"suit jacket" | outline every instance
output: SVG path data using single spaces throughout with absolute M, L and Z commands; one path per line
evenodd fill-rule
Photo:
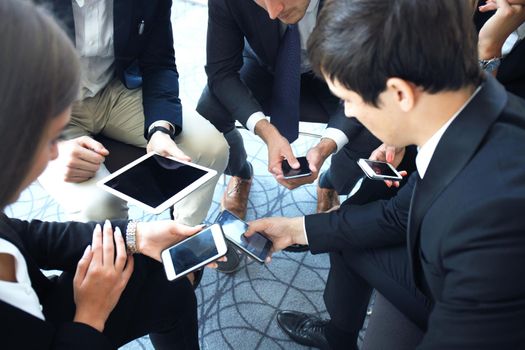
M 4 214 L 0 214 L 0 237 L 9 241 L 17 247 L 25 258 L 33 289 L 35 290 L 43 307 L 43 312 L 45 316 L 53 312 L 46 300 L 54 284 L 53 280 L 43 275 L 40 269 L 55 269 L 74 272 L 79 261 L 87 245 L 91 244 L 92 234 L 96 223 L 51 223 L 34 220 L 30 222 L 7 218 Z M 3 349 L 113 349 L 114 347 L 104 335 L 88 325 L 72 322 L 57 324 L 37 318 L 7 303 L 0 301 L 0 337 Z M 113 222 L 113 226 L 118 225 L 124 233 L 127 221 Z
M 209 11 L 207 37 L 207 61 L 205 69 L 208 77 L 208 85 L 210 90 L 219 100 L 235 119 L 245 125 L 249 116 L 258 111 L 263 110 L 246 85 L 241 81 L 239 72 L 243 64 L 243 56 L 254 57 L 269 73 L 273 74 L 281 37 L 280 32 L 280 20 L 270 20 L 267 12 L 253 1 L 239 0 L 208 0 L 208 7 Z M 363 128 L 360 123 L 353 119 L 346 118 L 342 111 L 331 117 L 328 126 L 339 129 L 344 132 L 350 140 Z
M 119 0 L 114 0 L 114 38 L 115 68 L 116 76 L 129 88 L 134 88 L 142 85 L 143 103 L 145 119 L 145 136 L 150 125 L 157 120 L 165 120 L 171 122 L 176 128 L 178 134 L 182 129 L 182 108 L 179 96 L 178 74 L 175 63 L 174 48 L 171 21 L 172 0 L 139 0 L 135 1 Z M 62 23 L 71 38 L 75 43 L 75 30 L 71 0 L 36 0 L 45 3 Z M 139 31 L 139 25 L 144 22 L 142 35 Z
M 344 250 L 345 246 L 367 248 L 406 244 L 415 283 L 435 304 L 429 319 L 428 329 L 420 346 L 421 349 L 525 349 L 525 277 L 525 183 L 525 154 L 521 151 L 525 145 L 525 101 L 509 93 L 492 77 L 488 77 L 481 90 L 451 124 L 438 144 L 424 178 L 420 180 L 416 172 L 393 200 L 370 203 L 364 206 L 344 206 L 337 212 L 306 217 L 305 224 L 312 253 Z

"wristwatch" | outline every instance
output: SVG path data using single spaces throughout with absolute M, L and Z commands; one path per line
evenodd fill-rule
M 158 131 L 168 134 L 173 141 L 175 138 L 175 132 L 171 128 L 167 128 L 163 126 L 154 126 L 148 131 L 147 140 L 149 141 L 154 133 Z
M 501 63 L 501 58 L 499 57 L 495 57 L 487 60 L 485 59 L 479 59 L 479 62 L 480 68 L 489 73 L 491 73 L 497 70 Z

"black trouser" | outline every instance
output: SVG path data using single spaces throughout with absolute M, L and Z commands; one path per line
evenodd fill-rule
M 327 332 L 328 341 L 333 349 L 349 349 L 353 346 L 357 350 L 357 335 L 363 324 L 371 293 L 372 287 L 376 289 L 419 327 L 424 331 L 433 304 L 420 290 L 416 288 L 413 280 L 408 258 L 407 247 L 403 245 L 381 249 L 365 250 L 354 249 L 339 253 L 330 253 L 330 260 L 331 266 L 324 295 L 325 304 L 331 319 L 330 325 L 347 333 L 349 337 L 345 339 L 332 336 L 333 332 Z
M 331 265 L 324 296 L 326 306 L 331 318 L 329 327 L 343 332 L 331 331 L 327 332 L 328 339 L 334 349 L 349 349 L 348 344 L 353 344 L 357 350 L 357 335 L 363 324 L 372 289 L 376 289 L 417 325 L 422 329 L 426 328 L 427 319 L 432 306 L 430 301 L 415 287 L 408 261 L 408 254 L 406 245 L 369 250 L 353 249 L 339 253 L 330 253 L 330 259 Z M 381 181 L 365 179 L 358 192 L 348 199 L 343 205 L 361 205 L 375 200 L 390 198 L 397 193 L 398 188 L 389 188 Z M 406 170 L 409 174 L 416 170 L 415 161 L 417 151 L 415 146 L 411 146 L 406 149 L 404 157 L 398 168 L 402 170 Z M 407 177 L 401 183 L 401 187 L 405 184 Z
M 198 334 L 197 307 L 196 298 L 191 284 L 187 278 L 171 282 L 167 280 L 161 263 L 141 255 L 135 255 L 134 271 L 119 301 L 107 320 L 104 333 L 117 348 L 133 340 L 143 336 L 149 334 L 155 349 L 199 349 Z M 74 273 L 64 272 L 57 281 L 54 288 L 43 303 L 46 320 L 58 324 L 65 321 L 69 322 L 73 320 L 75 312 L 75 306 L 73 296 L 73 282 Z
M 363 174 L 356 162 L 358 158 L 368 158 L 371 152 L 380 145 L 380 141 L 363 128 L 362 128 L 352 136 L 347 145 L 332 158 L 329 177 L 331 182 L 329 186 L 343 195 L 346 188 L 352 188 Z M 247 156 L 242 139 L 239 133 L 235 128 L 235 121 L 231 114 L 210 90 L 206 86 L 198 103 L 197 110 L 202 116 L 210 121 L 219 131 L 223 133 L 230 147 L 230 158 L 225 174 L 239 176 L 241 169 L 245 169 L 245 164 L 247 160 Z M 342 113 L 342 107 L 337 98 L 331 94 L 325 82 L 316 77 L 311 73 L 304 73 L 301 77 L 301 84 L 300 121 L 328 123 L 330 117 L 337 113 Z M 261 106 L 266 116 L 270 114 L 273 77 L 266 69 L 260 66 L 256 59 L 245 55 L 243 66 L 240 71 L 241 80 L 245 83 Z

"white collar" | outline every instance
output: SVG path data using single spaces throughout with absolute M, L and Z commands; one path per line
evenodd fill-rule
M 315 11 L 317 12 L 319 4 L 319 0 L 310 0 L 309 6 L 308 7 L 306 11 L 307 13 L 311 13 L 311 12 Z
M 424 145 L 419 148 L 418 153 L 416 157 L 416 165 L 420 178 L 423 179 L 434 153 L 438 145 L 440 140 L 447 129 L 450 125 L 471 101 L 477 94 L 480 91 L 481 87 L 480 85 L 475 91 L 456 113 L 436 132 L 433 135 Z

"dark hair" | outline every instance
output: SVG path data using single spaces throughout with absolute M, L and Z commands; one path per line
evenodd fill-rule
M 77 55 L 71 42 L 50 16 L 29 1 L 15 0 L 0 0 L 0 42 L 2 46 L 0 53 L 0 65 L 2 72 L 0 79 L 0 146 L 3 150 L 0 154 L 0 164 L 2 168 L 0 172 L 0 209 L 3 209 L 16 193 L 26 177 L 34 160 L 35 155 L 50 120 L 58 116 L 66 110 L 78 96 L 80 68 Z
M 469 85 L 477 85 L 483 81 L 477 58 L 477 36 L 473 25 L 471 5 L 465 0 L 327 0 L 318 18 L 317 25 L 308 41 L 308 49 L 313 70 L 319 75 L 324 74 L 332 81 L 336 80 L 348 89 L 360 95 L 366 103 L 378 106 L 378 96 L 386 87 L 386 80 L 391 77 L 397 77 L 411 82 L 430 94 L 446 90 L 453 91 Z

